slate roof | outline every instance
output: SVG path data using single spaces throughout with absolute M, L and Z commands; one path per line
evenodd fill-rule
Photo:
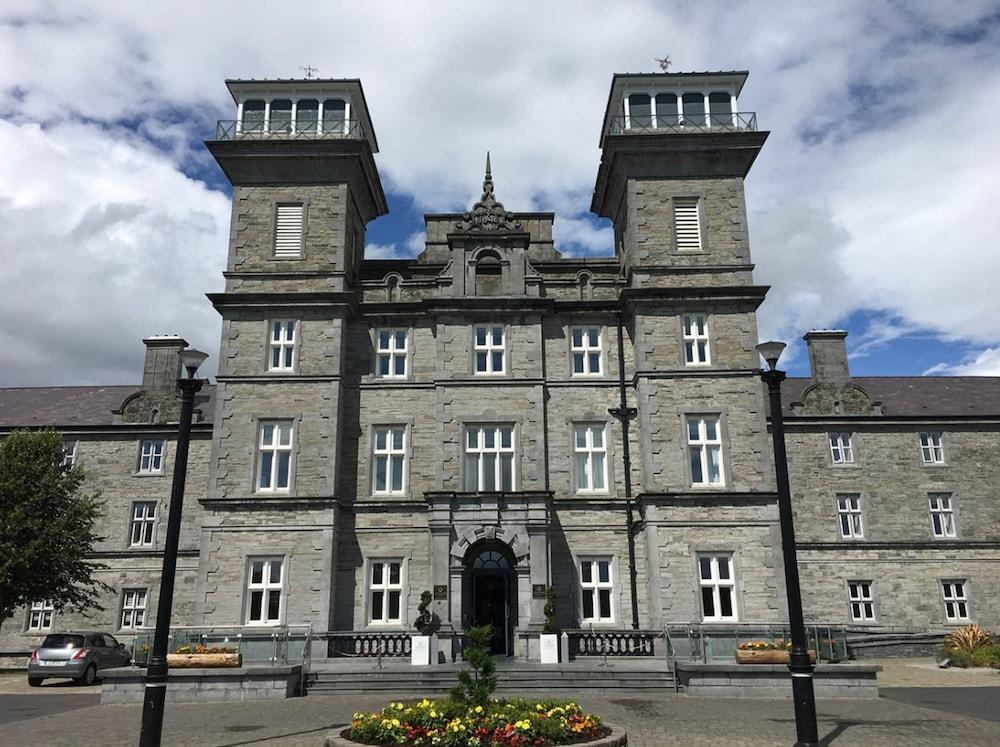
M 141 390 L 140 385 L 118 385 L 110 386 L 29 387 L 19 388 L 0 388 L 0 428 L 53 426 L 58 427 L 108 426 L 114 424 L 114 411 L 120 408 L 125 399 Z M 212 403 L 215 387 L 209 384 L 196 397 L 195 407 L 203 412 L 202 423 L 211 421 L 214 410 Z
M 852 383 L 861 388 L 875 401 L 883 404 L 884 417 L 977 417 L 1000 416 L 1000 377 L 971 376 L 959 377 L 917 376 L 913 377 L 852 377 Z M 812 378 L 788 378 L 782 386 L 782 399 L 783 411 L 786 417 L 793 416 L 791 402 L 801 402 L 804 391 L 813 383 Z

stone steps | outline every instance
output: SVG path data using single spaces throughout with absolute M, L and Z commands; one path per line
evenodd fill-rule
M 602 667 L 589 664 L 548 667 L 526 665 L 500 666 L 497 671 L 498 679 L 497 693 L 505 695 L 528 693 L 535 695 L 547 691 L 614 690 L 630 691 L 641 690 L 675 690 L 674 676 L 664 668 L 648 666 L 654 662 L 643 662 L 643 666 L 632 666 L 625 662 L 613 662 L 609 667 Z M 446 694 L 456 683 L 459 666 L 451 664 L 426 668 L 393 666 L 380 669 L 373 665 L 325 666 L 321 663 L 315 665 L 307 680 L 308 692 L 379 691 L 405 693 L 413 695 L 431 695 Z

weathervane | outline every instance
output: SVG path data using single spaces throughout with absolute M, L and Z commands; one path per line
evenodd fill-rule
M 300 66 L 299 69 L 303 71 L 307 79 L 311 79 L 313 76 L 313 74 L 319 72 L 319 69 L 308 64 L 305 66 Z
M 663 58 L 654 58 L 657 63 L 659 64 L 660 68 L 663 72 L 667 72 L 671 64 L 672 64 L 669 55 L 668 55 Z

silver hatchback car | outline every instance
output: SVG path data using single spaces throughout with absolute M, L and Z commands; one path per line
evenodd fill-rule
M 32 653 L 28 665 L 28 686 L 38 687 L 46 678 L 71 678 L 81 684 L 89 685 L 95 683 L 99 670 L 129 665 L 131 657 L 124 644 L 119 642 L 111 635 L 94 632 L 78 633 L 60 633 L 47 635 L 41 646 Z

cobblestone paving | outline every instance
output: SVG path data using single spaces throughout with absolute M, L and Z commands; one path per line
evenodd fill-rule
M 641 747 L 724 745 L 756 746 L 793 744 L 794 722 L 789 701 L 698 699 L 675 694 L 633 693 L 625 694 L 553 693 L 578 700 L 585 708 L 598 712 L 609 721 L 627 727 L 630 745 Z M 168 704 L 164 735 L 164 745 L 231 747 L 250 745 L 257 747 L 320 745 L 326 732 L 343 725 L 355 710 L 375 709 L 395 695 L 315 696 L 285 701 L 220 704 Z M 1000 744 L 1000 724 L 880 699 L 869 701 L 827 701 L 819 705 L 821 743 L 838 747 L 893 745 L 916 747 L 948 745 L 989 746 Z M 140 705 L 107 705 L 79 709 L 72 712 L 6 724 L 0 732 L 0 745 L 135 745 L 140 721 Z

